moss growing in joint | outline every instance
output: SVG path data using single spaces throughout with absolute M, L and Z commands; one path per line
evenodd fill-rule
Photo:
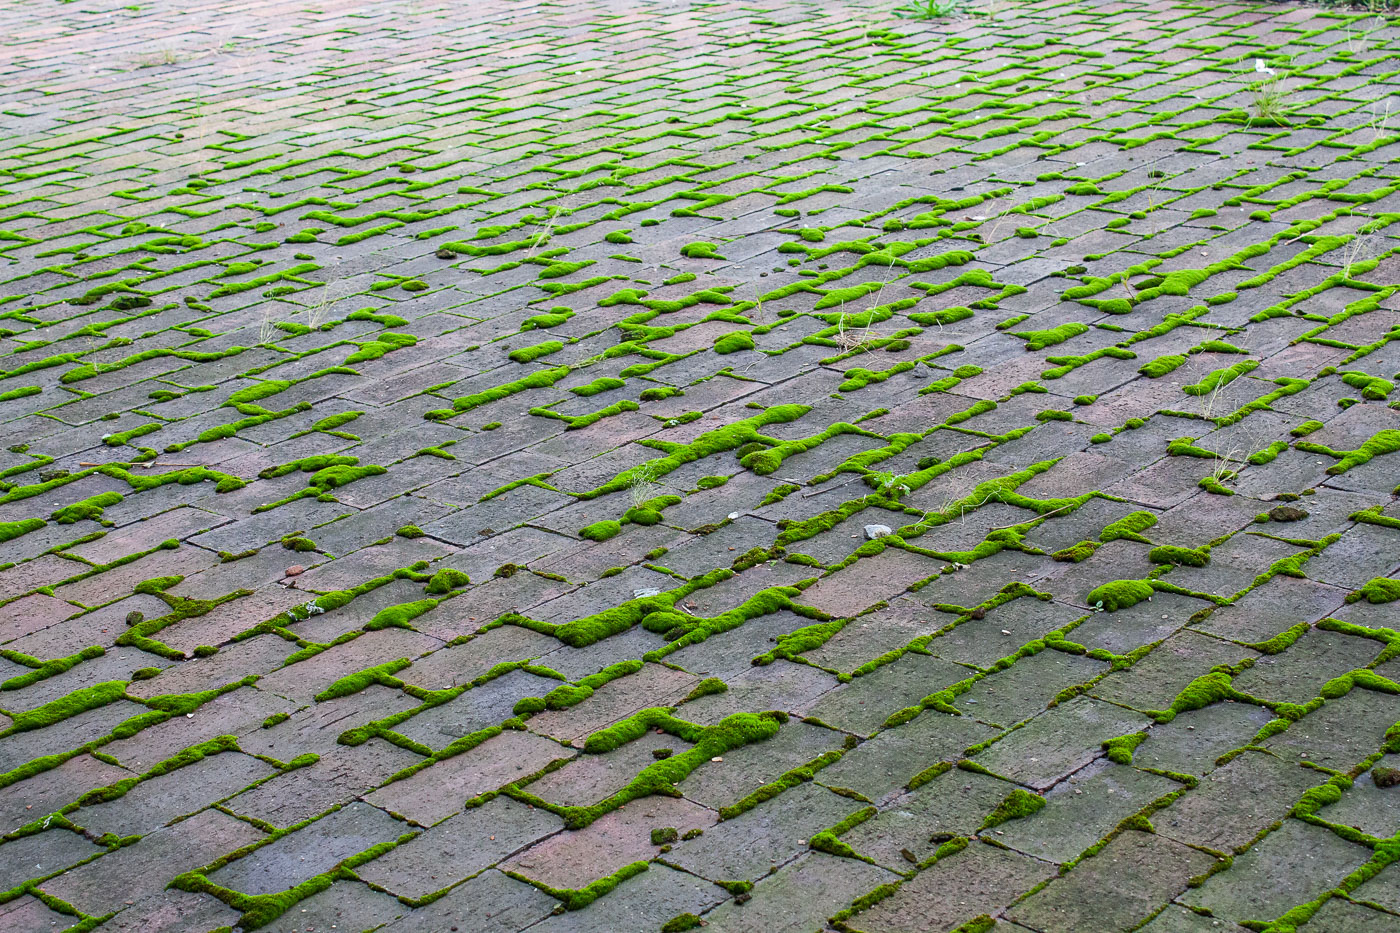
M 1148 560 L 1155 564 L 1197 567 L 1205 567 L 1209 562 L 1209 548 L 1190 548 L 1164 545 L 1156 547 L 1149 551 Z
M 998 806 L 988 815 L 979 828 L 978 833 L 1012 820 L 1027 817 L 1037 812 L 1046 805 L 1045 798 L 1018 787 L 1012 789 Z
M 1089 592 L 1087 599 L 1089 606 L 1111 612 L 1123 608 L 1127 608 L 1140 602 L 1151 598 L 1154 592 L 1153 583 L 1143 580 L 1120 580 L 1103 584 Z

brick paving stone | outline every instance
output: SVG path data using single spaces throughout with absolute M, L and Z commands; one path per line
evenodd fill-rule
M 1156 906 L 1185 888 L 1187 881 L 1209 868 L 1213 857 L 1163 838 L 1129 829 L 1069 874 L 1058 879 L 1007 912 L 1010 919 L 1048 933 L 1081 929 L 1086 922 L 1103 929 L 1126 930 L 1150 916 Z M 1111 900 L 1101 896 L 1107 891 L 1117 892 Z
M 365 884 L 349 881 L 336 881 L 324 890 L 296 903 L 288 912 L 272 922 L 268 928 L 279 933 L 301 933 L 308 930 L 353 929 L 357 926 L 367 929 L 375 929 L 407 915 L 410 910 L 396 899 Z
M 219 856 L 263 838 L 264 834 L 251 826 L 216 810 L 209 809 L 175 825 L 150 834 L 134 845 L 119 849 L 43 883 L 40 889 L 90 914 L 101 915 L 130 901 L 158 893 L 166 886 L 166 870 L 172 868 L 175 874 L 205 865 Z
M 711 880 L 755 880 L 787 862 L 806 848 L 806 839 L 857 809 L 859 805 L 814 784 L 803 784 L 707 830 L 703 837 L 679 844 L 669 860 L 688 871 Z
M 943 859 L 905 884 L 892 896 L 859 914 L 859 928 L 883 933 L 906 929 L 912 924 L 945 933 L 983 914 L 999 913 L 1019 895 L 1054 876 L 1054 866 L 1017 853 L 973 842 L 964 850 Z
M 1209 909 L 1213 915 L 1238 922 L 1279 917 L 1291 905 L 1310 901 L 1339 882 L 1368 858 L 1368 850 L 1347 842 L 1325 828 L 1313 826 L 1294 820 L 1286 820 L 1280 827 L 1234 860 L 1228 871 L 1215 875 L 1204 884 L 1183 894 L 1178 901 L 1188 906 Z
M 467 752 L 444 759 L 403 780 L 387 785 L 365 798 L 421 825 L 430 826 L 460 810 L 467 799 L 530 775 L 556 760 L 572 758 L 574 754 L 551 740 L 527 733 L 506 731 Z
M 383 811 L 360 802 L 354 802 L 227 864 L 209 875 L 210 880 L 219 885 L 248 894 L 268 894 L 288 888 L 327 870 L 346 858 L 402 835 L 409 827 Z
M 709 830 L 714 826 L 715 814 L 689 801 L 681 799 L 660 797 L 636 802 L 607 814 L 583 829 L 571 833 L 551 835 L 502 863 L 502 868 L 555 888 L 580 888 L 631 863 L 648 860 L 656 854 L 660 846 L 652 841 L 652 830 L 670 827 L 682 834 L 694 829 Z
M 895 880 L 898 876 L 879 868 L 861 863 L 851 866 L 823 853 L 816 852 L 805 855 L 755 886 L 752 899 L 740 907 L 731 899 L 708 914 L 709 927 L 723 931 L 772 931 L 786 933 L 812 928 L 821 923 L 822 917 L 834 913 L 855 898 L 856 892 L 868 890 Z
M 145 897 L 122 909 L 105 925 L 117 930 L 148 931 L 155 933 L 176 933 L 184 930 L 205 928 L 216 929 L 218 925 L 230 925 L 238 920 L 240 913 L 211 895 L 193 893 L 171 889 Z
M 0 12 L 6 97 L 0 156 L 0 832 L 60 811 L 84 830 L 142 837 L 44 883 L 84 914 L 70 919 L 27 893 L 3 905 L 0 927 L 129 929 L 242 928 L 261 916 L 167 884 L 274 828 L 305 824 L 264 856 L 335 832 L 338 813 L 394 812 L 427 834 L 387 849 L 355 881 L 312 857 L 267 863 L 262 889 L 309 882 L 266 929 L 654 930 L 687 913 L 719 929 L 951 929 L 968 920 L 938 882 L 969 850 L 918 871 L 948 834 L 986 834 L 976 856 L 1063 874 L 1034 896 L 973 877 L 995 931 L 1131 927 L 1178 933 L 1270 922 L 1337 878 L 1262 841 L 1190 893 L 1269 908 L 1206 918 L 1180 906 L 1204 853 L 1245 847 L 1333 770 L 1356 779 L 1308 830 L 1365 852 L 1396 829 L 1388 790 L 1357 767 L 1397 752 L 1395 698 L 1360 669 L 1400 681 L 1388 650 L 1400 556 L 1397 457 L 1396 145 L 1384 135 L 1398 32 L 1384 15 L 1337 17 L 1302 4 L 981 4 L 925 18 L 902 0 L 775 2 L 758 9 L 590 0 L 540 8 L 483 0 L 444 16 L 431 4 L 187 4 L 177 25 L 132 6 L 103 13 L 21 0 Z M 572 885 L 604 876 L 580 867 L 600 838 L 648 868 L 600 895 L 555 898 L 500 871 L 531 845 Z M 1312 915 L 1308 929 L 1380 928 L 1400 910 L 1382 874 Z M 746 901 L 672 866 L 720 840 L 767 872 Z M 669 807 L 705 817 L 706 832 L 663 853 L 631 815 Z M 1010 780 L 1047 797 L 1043 810 L 981 831 Z M 809 837 L 860 811 L 840 839 L 877 864 L 806 849 Z M 1124 828 L 1092 859 L 1072 860 L 1172 793 L 1146 834 Z M 79 836 L 54 826 L 1 844 L 4 850 Z M 769 782 L 760 806 L 716 820 Z M 902 532 L 867 542 L 867 524 Z
M 1307 789 L 1322 783 L 1317 772 L 1256 752 L 1246 752 L 1206 776 L 1196 792 L 1174 803 L 1168 812 L 1158 817 L 1156 824 L 1161 835 L 1183 842 L 1225 850 L 1248 843 L 1259 831 L 1286 814 L 1295 800 Z
M 226 752 L 204 758 L 185 767 L 141 783 L 118 799 L 79 808 L 71 817 L 75 823 L 98 835 L 109 832 L 121 837 L 145 834 L 202 808 L 208 801 L 230 796 L 240 790 L 275 773 L 275 769 L 259 759 L 235 752 Z
M 415 900 L 444 889 L 525 848 L 541 838 L 559 832 L 563 823 L 552 814 L 502 797 L 491 800 L 480 807 L 466 810 L 433 827 L 412 841 L 357 869 L 359 877 L 403 897 Z
M 395 933 L 448 933 L 454 925 L 460 930 L 474 929 L 487 933 L 514 933 L 551 914 L 557 902 L 533 886 L 516 880 L 495 869 L 490 869 L 455 887 L 442 897 L 385 927 Z
M 101 854 L 102 850 L 79 834 L 60 829 L 51 829 L 0 844 L 0 883 L 5 883 L 8 889 L 13 889 L 27 880 L 53 874 L 83 860 Z

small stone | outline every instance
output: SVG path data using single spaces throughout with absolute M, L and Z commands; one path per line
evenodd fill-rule
M 868 540 L 876 540 L 890 535 L 894 532 L 889 526 L 877 524 L 864 525 L 864 531 L 865 535 Z
M 634 589 L 634 598 L 640 599 L 658 596 L 661 592 L 658 588 L 647 587 L 643 588 Z
M 1268 515 L 1272 521 L 1287 522 L 1291 522 L 1301 520 L 1308 517 L 1309 513 L 1302 509 L 1294 506 L 1286 505 L 1280 505 L 1269 510 Z
M 284 576 L 291 577 L 297 576 L 305 572 L 305 567 L 301 565 L 294 565 L 287 568 Z
M 455 258 L 455 253 L 449 249 L 444 248 L 436 251 L 435 256 L 440 259 L 447 260 Z

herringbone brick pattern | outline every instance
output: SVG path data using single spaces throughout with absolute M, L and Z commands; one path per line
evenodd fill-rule
M 674 932 L 694 928 L 760 933 L 1400 931 L 1400 550 L 1400 104 L 1400 26 L 1377 16 L 1298 5 L 1032 2 L 962 7 L 941 19 L 900 18 L 891 3 L 436 0 L 142 4 L 16 0 L 0 17 L 0 931 Z

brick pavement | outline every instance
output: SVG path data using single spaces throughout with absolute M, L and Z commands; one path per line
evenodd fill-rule
M 0 13 L 0 873 L 0 927 L 7 931 L 481 931 L 999 933 L 1400 930 L 1400 625 L 1400 449 L 1399 26 L 1376 16 L 1295 4 L 987 2 L 935 21 L 899 18 L 889 2 L 282 2 L 154 4 L 20 0 Z

